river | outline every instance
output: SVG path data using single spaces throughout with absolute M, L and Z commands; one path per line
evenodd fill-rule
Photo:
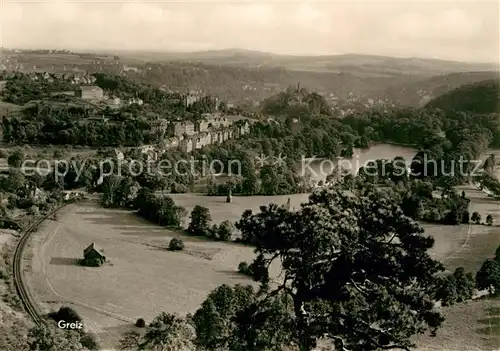
M 350 171 L 355 174 L 362 167 L 366 166 L 368 162 L 380 159 L 384 159 L 391 160 L 398 156 L 400 156 L 404 158 L 409 166 L 417 151 L 413 148 L 388 144 L 379 144 L 366 149 L 354 149 L 353 157 L 347 158 L 339 158 L 335 160 L 319 159 L 313 161 L 310 159 L 305 159 L 298 163 L 299 173 L 302 175 L 309 175 L 311 179 L 318 182 L 325 179 L 331 173 L 335 166 L 339 164 L 342 168 Z

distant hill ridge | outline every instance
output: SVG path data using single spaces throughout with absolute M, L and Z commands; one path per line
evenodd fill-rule
M 86 71 L 91 73 L 100 72 L 122 74 L 137 82 L 146 83 L 176 91 L 201 90 L 208 94 L 216 95 L 227 102 L 252 106 L 258 102 L 300 82 L 301 86 L 310 90 L 323 93 L 332 94 L 341 99 L 349 97 L 351 93 L 374 99 L 387 97 L 396 104 L 407 106 L 419 106 L 436 97 L 462 85 L 482 80 L 493 79 L 499 75 L 494 64 L 467 63 L 421 58 L 400 58 L 384 56 L 355 54 L 312 56 L 284 55 L 241 49 L 228 49 L 199 52 L 161 52 L 109 51 L 107 55 L 95 53 L 76 54 L 52 54 L 36 53 L 16 54 L 16 60 L 27 68 L 36 66 L 37 70 L 54 71 L 62 71 L 68 68 Z M 138 69 L 122 71 L 122 66 L 131 66 Z
M 377 55 L 355 54 L 323 55 L 312 56 L 308 55 L 289 55 L 233 48 L 233 49 L 212 50 L 191 52 L 139 52 L 123 51 L 117 53 L 125 56 L 144 59 L 151 61 L 187 61 L 211 64 L 237 65 L 243 67 L 253 67 L 257 66 L 278 67 L 295 70 L 309 70 L 336 72 L 341 69 L 347 69 L 354 66 L 367 66 L 380 69 L 385 68 L 389 71 L 394 70 L 402 74 L 414 74 L 416 70 L 421 74 L 430 76 L 435 74 L 468 71 L 493 71 L 498 70 L 498 65 L 487 63 L 472 63 L 422 58 L 403 58 Z

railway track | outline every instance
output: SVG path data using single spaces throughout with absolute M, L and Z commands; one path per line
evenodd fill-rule
M 27 228 L 22 235 L 16 248 L 13 259 L 13 273 L 14 283 L 17 292 L 26 311 L 34 322 L 38 325 L 44 324 L 44 320 L 30 294 L 26 285 L 22 268 L 22 263 L 23 251 L 30 237 L 41 223 L 70 203 L 65 203 L 36 221 Z

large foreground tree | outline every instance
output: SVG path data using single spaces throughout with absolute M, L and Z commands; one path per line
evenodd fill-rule
M 301 351 L 312 350 L 316 345 L 317 340 L 325 336 L 334 341 L 339 350 L 409 349 L 412 345 L 411 336 L 429 330 L 434 334 L 444 319 L 435 309 L 436 295 L 439 280 L 436 274 L 443 270 L 443 265 L 432 259 L 426 251 L 434 245 L 434 239 L 423 235 L 423 230 L 415 221 L 404 215 L 396 200 L 387 193 L 369 186 L 356 194 L 348 193 L 337 188 L 324 189 L 311 195 L 310 200 L 294 213 L 283 207 L 275 205 L 263 206 L 258 214 L 246 213 L 237 225 L 243 236 L 256 245 L 257 261 L 267 270 L 273 262 L 278 261 L 281 271 L 279 275 L 270 272 L 271 281 L 264 280 L 262 284 L 265 291 L 263 301 L 276 296 L 286 296 L 291 302 L 291 320 L 290 337 Z M 282 332 L 280 323 L 273 332 Z M 255 307 L 261 310 L 265 305 Z

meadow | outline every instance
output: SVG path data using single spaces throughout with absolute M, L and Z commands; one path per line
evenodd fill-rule
M 195 312 L 210 291 L 221 284 L 252 284 L 252 281 L 236 272 L 238 263 L 244 260 L 251 261 L 254 256 L 252 248 L 237 244 L 216 242 L 190 236 L 150 224 L 128 211 L 101 208 L 92 202 L 68 206 L 56 221 L 47 221 L 32 241 L 29 280 L 35 297 L 46 312 L 56 309 L 64 303 L 76 309 L 84 318 L 87 328 L 99 335 L 105 349 L 115 348 L 122 332 L 128 329 L 137 318 L 151 319 L 161 311 L 183 314 Z M 446 309 L 447 320 L 437 337 L 419 336 L 416 340 L 421 350 L 488 350 L 499 341 L 500 303 L 496 300 L 484 299 Z M 423 224 L 427 234 L 435 237 L 435 245 L 431 252 L 434 257 L 444 262 L 450 271 L 461 265 L 474 273 L 486 258 L 492 256 L 496 246 L 500 245 L 500 228 L 495 226 L 475 225 L 445 226 Z M 234 197 L 232 203 L 226 203 L 225 197 L 210 197 L 199 194 L 178 194 L 172 196 L 176 203 L 183 206 L 189 211 L 196 205 L 209 207 L 214 224 L 226 220 L 237 221 L 245 209 L 258 210 L 260 205 L 272 202 L 285 204 L 289 196 Z M 107 258 L 107 263 L 100 268 L 87 268 L 78 265 L 83 249 L 92 242 L 102 248 Z M 496 223 L 500 223 L 500 214 L 497 203 L 472 188 L 466 188 L 467 193 L 472 199 L 472 210 L 493 214 Z M 183 252 L 166 251 L 169 239 L 181 236 L 187 247 Z M 290 195 L 292 208 L 307 200 L 307 194 Z

